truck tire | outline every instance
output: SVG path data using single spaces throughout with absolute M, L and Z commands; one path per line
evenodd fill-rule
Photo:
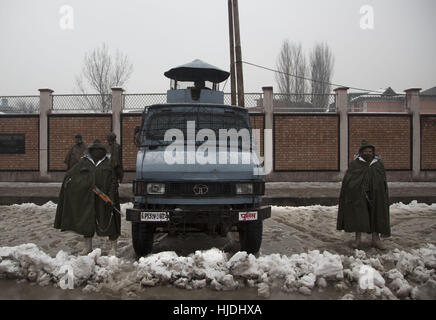
M 132 241 L 134 250 L 137 256 L 141 257 L 151 253 L 153 245 L 153 239 L 154 239 L 153 235 L 154 231 L 152 226 L 142 223 L 132 222 Z
M 239 232 L 240 243 L 241 251 L 245 251 L 249 254 L 256 254 L 260 249 L 262 240 L 263 226 L 263 221 L 255 221 L 241 224 L 238 230 Z

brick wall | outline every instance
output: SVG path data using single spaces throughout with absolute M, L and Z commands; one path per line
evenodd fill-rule
M 339 119 L 337 115 L 289 114 L 276 114 L 274 118 L 274 134 L 275 144 L 274 151 L 275 171 L 338 171 L 338 131 Z M 375 144 L 377 153 L 381 155 L 386 168 L 392 170 L 411 170 L 411 115 L 350 114 L 348 118 L 349 130 L 349 161 L 352 160 L 363 138 Z M 74 143 L 74 134 L 81 133 L 87 146 L 96 137 L 106 143 L 105 136 L 111 129 L 111 115 L 73 115 L 49 115 L 49 171 L 64 171 L 66 167 L 63 161 L 67 152 Z M 34 115 L 13 116 L 0 115 L 0 133 L 24 133 L 26 141 L 26 153 L 22 155 L 0 155 L 0 171 L 17 171 L 22 170 L 39 171 L 39 117 Z M 436 170 L 436 115 L 421 116 L 421 170 Z M 125 171 L 135 171 L 135 166 L 137 149 L 133 142 L 133 133 L 135 126 L 140 125 L 141 114 L 122 115 L 121 141 Z M 253 128 L 264 129 L 264 114 L 251 113 L 249 118 Z M 263 152 L 263 133 L 261 139 L 261 147 Z
M 0 154 L 0 171 L 14 171 L 18 170 L 35 171 L 39 171 L 39 116 L 32 115 L 30 116 L 2 116 L 0 118 L 0 133 L 9 134 L 25 134 L 25 154 Z
M 349 159 L 350 163 L 354 159 L 354 155 L 357 153 L 363 139 L 367 140 L 375 146 L 377 154 L 381 155 L 385 168 L 392 170 L 411 170 L 411 116 L 407 115 L 398 115 L 394 116 L 384 115 L 349 115 L 348 131 L 349 133 Z
M 122 137 L 121 145 L 122 143 L 123 157 L 123 166 L 125 171 L 136 171 L 136 158 L 138 150 L 133 141 L 134 135 L 134 128 L 141 125 L 141 114 L 131 114 L 125 115 L 123 114 L 121 118 L 122 124 L 121 128 L 123 129 L 121 133 Z
M 388 100 L 374 101 L 368 100 L 370 101 L 366 101 L 366 111 L 369 112 L 403 112 L 405 109 L 404 104 L 405 106 L 405 101 L 401 100 Z
M 261 134 L 260 135 L 260 155 L 263 156 L 264 151 L 263 153 L 264 134 L 263 132 L 264 128 L 264 115 L 262 114 L 250 114 L 250 122 L 252 129 L 259 129 Z
M 421 116 L 421 170 L 436 170 L 436 115 L 432 116 Z
M 110 114 L 98 115 L 69 115 L 50 115 L 48 121 L 49 139 L 48 143 L 49 147 L 49 158 L 48 167 L 49 171 L 59 171 L 66 170 L 66 164 L 63 162 L 67 153 L 74 144 L 74 136 L 81 133 L 85 146 L 91 143 L 93 139 L 99 139 L 105 144 L 107 143 L 106 136 L 111 130 L 112 123 L 112 118 Z
M 423 114 L 436 114 L 436 96 L 420 96 L 420 113 Z
M 284 114 L 274 114 L 274 139 L 275 143 L 274 152 L 274 171 L 300 171 L 313 170 L 320 171 L 339 170 L 339 166 L 338 162 L 339 156 L 339 117 L 336 115 L 306 115 Z

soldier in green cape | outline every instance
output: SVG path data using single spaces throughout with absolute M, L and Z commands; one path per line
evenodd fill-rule
M 343 230 L 347 232 L 355 232 L 356 236 L 355 241 L 352 245 L 353 248 L 360 248 L 362 232 L 372 234 L 372 245 L 379 249 L 385 249 L 384 245 L 381 241 L 379 235 L 389 237 L 391 233 L 390 226 L 389 199 L 385 169 L 380 156 L 376 155 L 374 145 L 365 140 L 363 140 L 358 153 L 350 164 L 348 169 L 343 179 L 342 184 L 339 201 L 339 207 L 337 221 L 337 230 Z
M 82 136 L 80 134 L 76 134 L 75 137 L 75 145 L 70 149 L 65 158 L 64 162 L 67 166 L 67 171 L 71 169 L 76 163 L 78 163 L 83 156 L 86 149 L 86 147 L 83 142 L 82 140 Z
M 111 204 L 104 201 L 95 194 L 92 190 L 96 187 L 113 199 L 115 194 L 116 178 L 117 176 L 111 164 L 110 155 L 103 144 L 96 138 L 88 147 L 83 158 L 71 169 L 65 175 L 59 197 L 59 202 L 57 208 L 54 227 L 63 231 L 69 230 L 84 236 L 84 247 L 80 254 L 85 255 L 92 251 L 92 238 L 95 233 L 99 236 L 108 236 L 110 241 L 110 255 L 116 255 L 117 243 L 117 239 L 120 235 L 121 221 L 120 214 L 114 210 Z M 119 206 L 119 203 L 114 202 L 115 206 Z

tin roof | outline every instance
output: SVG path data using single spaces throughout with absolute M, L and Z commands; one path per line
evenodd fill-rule
M 218 83 L 224 81 L 229 77 L 230 73 L 226 71 L 220 69 L 214 66 L 204 62 L 198 59 L 197 59 L 189 63 L 173 68 L 163 74 L 170 79 L 181 81 L 209 81 L 214 83 Z

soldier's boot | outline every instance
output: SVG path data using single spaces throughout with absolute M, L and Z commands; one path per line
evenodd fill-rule
M 87 255 L 92 252 L 92 237 L 84 237 L 83 248 L 81 252 L 78 254 L 83 255 Z
M 386 250 L 386 246 L 381 241 L 378 233 L 372 233 L 372 243 L 373 247 L 374 247 L 381 250 Z
M 110 249 L 108 255 L 111 256 L 116 256 L 117 246 L 117 240 L 109 240 L 110 244 Z
M 352 242 L 351 247 L 354 249 L 360 249 L 361 243 L 361 232 L 356 232 L 355 239 L 356 240 Z

